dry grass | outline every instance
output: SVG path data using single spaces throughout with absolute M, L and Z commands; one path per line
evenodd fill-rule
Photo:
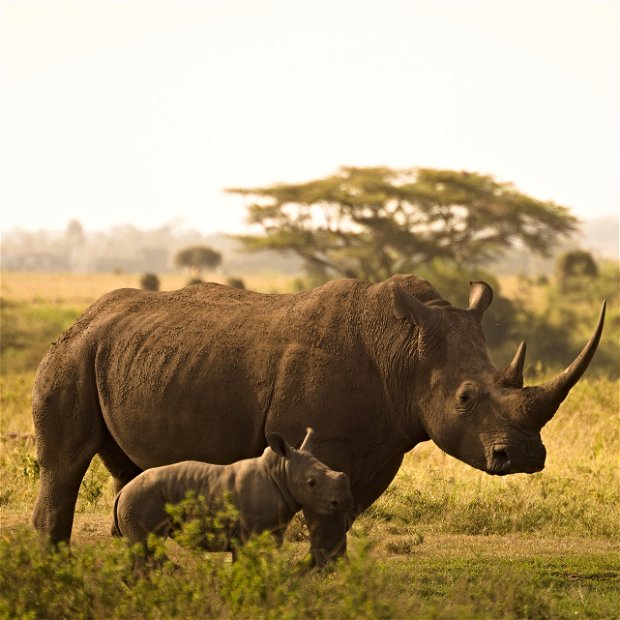
M 107 292 L 123 287 L 140 288 L 139 280 L 142 274 L 114 273 L 92 274 L 57 273 L 31 273 L 1 272 L 0 291 L 2 299 L 16 302 L 64 304 L 85 307 Z M 293 289 L 294 278 L 285 275 L 264 273 L 243 276 L 246 288 L 262 292 L 287 292 Z M 190 278 L 185 274 L 159 274 L 160 290 L 173 290 L 185 286 Z M 204 275 L 203 280 L 221 283 L 226 283 L 227 276 L 210 273 Z

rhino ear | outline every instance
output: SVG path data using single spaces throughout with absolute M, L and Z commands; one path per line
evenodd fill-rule
M 480 281 L 470 281 L 470 289 L 469 306 L 468 310 L 472 312 L 480 319 L 492 301 L 493 297 L 493 290 L 487 283 Z
M 283 458 L 289 458 L 291 448 L 280 434 L 276 432 L 266 434 L 266 437 L 269 447 L 277 454 Z
M 406 319 L 409 323 L 414 324 L 421 328 L 429 326 L 435 321 L 435 316 L 432 310 L 414 296 L 404 290 L 394 282 L 392 285 L 393 314 L 398 319 Z

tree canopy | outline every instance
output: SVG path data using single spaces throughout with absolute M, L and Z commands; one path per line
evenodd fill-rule
M 175 256 L 175 264 L 180 267 L 188 267 L 193 276 L 199 276 L 203 269 L 213 269 L 219 266 L 222 261 L 222 257 L 220 253 L 206 246 L 193 246 L 179 251 Z
M 521 244 L 533 252 L 546 255 L 558 236 L 567 235 L 575 230 L 577 221 L 567 208 L 534 199 L 518 191 L 511 184 L 497 182 L 492 176 L 471 172 L 424 168 L 394 169 L 386 167 L 343 167 L 332 176 L 303 183 L 285 183 L 259 188 L 232 188 L 227 191 L 248 197 L 249 222 L 262 227 L 262 234 L 240 236 L 247 249 L 270 249 L 292 252 L 303 258 L 309 271 L 326 275 L 339 275 L 377 281 L 399 272 L 414 272 L 421 265 L 440 260 L 462 266 L 479 266 L 516 244 Z

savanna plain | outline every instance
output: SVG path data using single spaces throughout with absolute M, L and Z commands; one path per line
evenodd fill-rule
M 276 550 L 268 538 L 258 538 L 243 551 L 235 565 L 223 554 L 207 554 L 169 542 L 161 543 L 172 561 L 153 571 L 148 579 L 135 579 L 131 573 L 131 552 L 123 542 L 110 536 L 113 493 L 111 479 L 97 457 L 84 478 L 78 500 L 71 547 L 51 553 L 40 545 L 29 523 L 39 482 L 30 409 L 30 395 L 37 363 L 49 345 L 103 292 L 125 286 L 138 287 L 139 276 L 129 274 L 97 275 L 3 273 L 2 278 L 2 344 L 0 444 L 0 618 L 606 618 L 620 618 L 620 515 L 619 462 L 618 299 L 612 297 L 603 339 L 612 368 L 591 368 L 542 433 L 548 453 L 546 468 L 538 474 L 491 477 L 456 461 L 429 443 L 418 446 L 406 456 L 400 472 L 383 496 L 355 523 L 349 535 L 349 559 L 325 571 L 304 570 L 309 543 L 303 520 L 298 516 L 288 529 L 285 545 Z M 291 290 L 292 283 L 284 277 L 246 278 L 246 287 L 267 292 Z M 537 305 L 548 294 L 540 285 L 503 281 L 507 295 L 532 286 L 527 298 Z M 577 309 L 593 328 L 600 298 Z M 525 383 L 534 383 L 557 369 L 530 366 Z M 161 289 L 184 286 L 181 276 L 162 276 Z M 577 334 L 574 354 L 587 338 Z M 499 367 L 509 360 L 493 359 Z

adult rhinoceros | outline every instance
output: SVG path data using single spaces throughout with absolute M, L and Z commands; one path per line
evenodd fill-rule
M 523 387 L 524 344 L 507 367 L 498 372 L 488 358 L 480 321 L 492 298 L 492 289 L 483 282 L 471 282 L 469 308 L 453 308 L 424 280 L 401 274 L 377 285 L 354 279 L 335 280 L 308 292 L 278 295 L 261 294 L 208 283 L 164 293 L 121 288 L 102 297 L 53 345 L 39 366 L 33 393 L 33 410 L 41 483 L 34 513 L 34 527 L 53 541 L 69 540 L 79 485 L 93 456 L 98 453 L 120 488 L 144 469 L 188 459 L 223 464 L 262 454 L 266 434 L 277 431 L 290 441 L 301 440 L 308 425 L 317 429 L 316 458 L 349 476 L 356 506 L 352 515 L 322 516 L 305 511 L 314 559 L 319 565 L 345 550 L 347 526 L 387 488 L 400 466 L 404 454 L 420 442 L 432 439 L 441 449 L 476 468 L 496 475 L 542 470 L 546 458 L 539 432 L 589 365 L 603 328 L 604 307 L 593 336 L 572 364 L 556 378 L 536 387 Z

